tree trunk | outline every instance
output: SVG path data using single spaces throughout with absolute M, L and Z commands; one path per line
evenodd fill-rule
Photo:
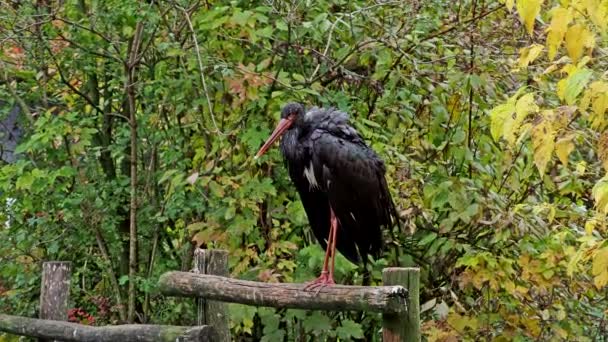
M 126 65 L 127 82 L 126 87 L 131 138 L 130 141 L 130 194 L 130 199 L 129 254 L 129 277 L 128 300 L 128 308 L 127 321 L 133 323 L 135 318 L 136 294 L 136 279 L 138 266 L 137 253 L 137 120 L 136 115 L 135 92 L 134 88 L 136 79 L 135 75 L 136 67 L 139 61 L 139 49 L 142 40 L 143 22 L 137 23 L 134 37 L 130 49 L 128 58 Z

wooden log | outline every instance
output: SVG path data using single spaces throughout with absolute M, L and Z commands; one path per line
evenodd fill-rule
M 123 325 L 99 327 L 89 326 L 66 322 L 58 321 L 37 319 L 0 314 L 0 330 L 11 334 L 50 339 L 56 339 L 64 341 L 91 342 L 107 342 L 128 341 L 173 342 L 177 341 L 186 342 L 217 341 L 217 336 L 213 328 L 209 326 L 187 327 L 159 325 Z
M 407 288 L 408 296 L 402 304 L 408 309 L 403 312 L 395 314 L 389 313 L 383 315 L 383 342 L 419 342 L 421 338 L 420 331 L 419 300 L 419 276 L 420 272 L 418 268 L 402 268 L 392 267 L 383 270 L 383 283 L 386 285 L 402 285 Z
M 71 266 L 71 262 L 52 261 L 52 262 L 43 262 L 42 280 L 40 296 L 40 310 L 39 317 L 42 319 L 60 320 L 64 321 L 67 320 L 68 303 L 70 286 Z
M 280 308 L 290 308 L 314 310 L 341 311 L 367 311 L 376 312 L 399 313 L 405 310 L 403 301 L 407 294 L 406 289 L 402 286 L 354 286 L 336 285 L 322 288 L 317 292 L 304 290 L 304 284 L 282 283 L 265 283 L 234 279 L 218 276 L 197 274 L 181 272 L 169 272 L 162 275 L 159 280 L 159 288 L 165 295 L 189 297 L 203 297 L 208 299 L 259 306 L 266 306 Z
M 203 298 L 197 298 L 197 325 L 208 325 L 213 326 L 219 337 L 217 341 L 224 342 L 231 342 L 228 311 L 226 304 L 218 301 L 214 301 Z M 228 263 L 228 251 L 224 250 L 206 250 L 197 248 L 194 253 L 194 257 L 193 261 L 194 267 L 194 272 L 198 274 L 208 274 L 222 276 L 229 276 Z

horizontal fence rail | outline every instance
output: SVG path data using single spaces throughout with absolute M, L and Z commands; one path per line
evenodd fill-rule
M 191 327 L 160 325 L 120 325 L 97 327 L 68 322 L 30 318 L 0 314 L 0 330 L 8 333 L 46 339 L 54 339 L 63 341 L 86 342 L 110 342 L 125 341 L 156 342 L 172 342 L 217 341 L 217 336 L 213 328 L 209 326 L 201 326 Z
M 165 295 L 185 297 L 200 297 L 220 301 L 260 306 L 314 310 L 343 311 L 366 311 L 398 314 L 406 311 L 407 290 L 402 286 L 357 286 L 335 285 L 324 287 L 319 290 L 308 291 L 304 289 L 305 284 L 283 283 L 267 283 L 242 280 L 218 276 L 183 272 L 169 272 L 160 277 L 159 288 Z

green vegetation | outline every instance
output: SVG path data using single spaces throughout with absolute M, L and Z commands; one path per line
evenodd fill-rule
M 311 105 L 335 106 L 350 113 L 354 125 L 386 162 L 390 186 L 405 228 L 388 233 L 386 254 L 371 265 L 374 284 L 379 282 L 382 267 L 419 265 L 422 269 L 423 333 L 430 341 L 487 340 L 595 340 L 607 334 L 608 247 L 607 243 L 608 171 L 608 0 L 407 1 L 166 1 L 67 0 L 0 3 L 0 118 L 6 118 L 15 107 L 20 108 L 18 160 L 0 165 L 0 214 L 7 223 L 0 228 L 0 312 L 33 316 L 37 306 L 41 260 L 73 261 L 72 304 L 99 325 L 127 321 L 173 324 L 191 324 L 196 314 L 191 302 L 161 297 L 155 287 L 159 275 L 168 270 L 189 270 L 192 250 L 196 247 L 229 249 L 232 276 L 263 281 L 298 282 L 312 279 L 321 267 L 323 253 L 309 233 L 307 220 L 276 147 L 257 163 L 252 157 L 278 119 L 280 106 L 295 100 Z M 232 336 L 257 340 L 322 340 L 379 339 L 379 317 L 369 314 L 308 312 L 231 306 Z M 341 257 L 337 264 L 339 283 L 361 283 L 361 270 Z

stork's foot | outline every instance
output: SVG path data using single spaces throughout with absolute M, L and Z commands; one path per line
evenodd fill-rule
M 324 287 L 335 285 L 335 283 L 333 279 L 333 277 L 329 272 L 325 271 L 323 271 L 319 277 L 312 281 L 307 283 L 304 288 L 304 291 L 316 291 L 316 295 L 317 294 L 319 293 L 321 289 L 326 288 Z

